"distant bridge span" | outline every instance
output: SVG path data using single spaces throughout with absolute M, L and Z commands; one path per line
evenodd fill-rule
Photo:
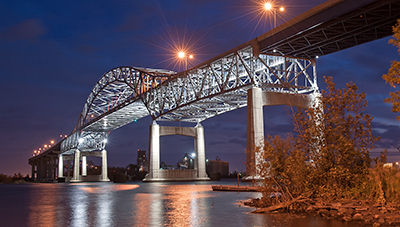
M 105 146 L 109 132 L 122 126 L 150 115 L 155 122 L 151 127 L 149 181 L 167 177 L 159 169 L 159 136 L 163 136 L 163 127 L 157 125 L 155 121 L 183 121 L 197 123 L 193 133 L 186 134 L 196 139 L 197 163 L 197 171 L 191 178 L 206 179 L 205 169 L 204 138 L 200 122 L 225 112 L 248 106 L 248 123 L 247 151 L 254 151 L 257 145 L 261 145 L 264 137 L 262 106 L 283 104 L 307 107 L 319 96 L 316 71 L 315 58 L 321 56 L 391 35 L 393 26 L 400 15 L 400 0 L 330 0 L 304 13 L 260 36 L 235 48 L 183 72 L 178 73 L 166 70 L 131 67 L 118 67 L 104 74 L 95 85 L 86 102 L 73 132 L 58 145 L 37 156 L 30 158 L 29 162 L 32 166 L 32 176 L 35 171 L 38 179 L 44 176 L 56 176 L 55 167 L 59 166 L 58 176 L 63 176 L 63 159 L 73 159 L 75 164 L 73 180 L 78 182 L 82 179 L 79 173 L 79 161 L 88 154 L 103 157 L 103 166 L 107 166 Z M 256 175 L 254 168 L 250 167 L 256 165 L 254 152 L 248 152 L 247 160 L 248 164 L 247 172 Z M 107 169 L 103 167 L 102 180 L 107 180 Z M 58 155 L 59 159 L 50 158 L 53 153 Z M 175 129 L 181 131 L 186 129 Z

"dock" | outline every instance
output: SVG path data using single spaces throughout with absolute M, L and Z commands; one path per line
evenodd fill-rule
M 212 188 L 213 191 L 227 191 L 244 192 L 261 192 L 261 188 L 253 186 L 238 186 L 220 185 L 213 185 Z

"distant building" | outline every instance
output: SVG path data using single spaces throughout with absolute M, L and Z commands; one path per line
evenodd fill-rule
M 146 155 L 146 151 L 144 150 L 142 150 L 138 149 L 137 158 L 137 164 L 138 170 L 139 172 L 146 171 L 147 173 L 148 169 L 148 164 Z
M 181 169 L 194 169 L 194 158 L 195 158 L 194 154 L 191 154 L 185 153 L 184 157 L 182 158 L 178 164 L 178 168 Z
M 383 167 L 389 168 L 392 168 L 399 169 L 399 162 L 395 162 L 391 163 L 385 163 L 384 162 Z
M 221 175 L 221 177 L 228 177 L 229 175 L 229 162 L 225 161 L 221 161 L 221 159 L 217 156 L 216 160 L 212 160 L 206 159 L 206 171 L 209 176 L 211 172 L 212 173 L 220 173 Z

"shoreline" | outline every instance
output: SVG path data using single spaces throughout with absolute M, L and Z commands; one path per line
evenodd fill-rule
M 330 202 L 324 202 L 320 199 L 301 198 L 299 197 L 290 201 L 284 202 L 269 206 L 262 206 L 261 199 L 252 199 L 247 201 L 243 201 L 244 205 L 256 208 L 256 210 L 250 213 L 267 213 L 271 214 L 282 213 L 287 213 L 301 215 L 305 214 L 326 219 L 333 219 L 345 222 L 354 222 L 372 225 L 373 227 L 386 226 L 400 226 L 400 205 L 388 204 L 378 204 L 365 200 L 349 200 L 343 199 Z

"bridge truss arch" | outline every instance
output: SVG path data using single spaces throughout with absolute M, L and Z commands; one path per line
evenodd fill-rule
M 256 45 L 250 45 L 236 49 L 229 53 L 225 54 L 179 74 L 155 88 L 150 90 L 143 95 L 144 102 L 153 118 L 160 121 L 175 121 L 200 122 L 217 115 L 247 106 L 247 90 L 254 86 L 260 87 L 265 91 L 280 93 L 299 94 L 307 94 L 319 91 L 317 81 L 315 59 L 308 59 L 285 56 L 279 53 L 275 54 L 260 54 Z
M 141 98 L 142 94 L 166 80 L 177 72 L 165 70 L 134 67 L 117 67 L 104 74 L 97 82 L 91 91 L 85 103 L 77 123 L 71 135 L 66 138 L 61 145 L 62 152 L 72 152 L 76 149 L 83 151 L 103 150 L 104 146 L 110 131 L 137 120 L 148 115 L 148 112 Z
M 62 152 L 77 149 L 84 151 L 103 149 L 109 132 L 115 129 L 149 115 L 155 120 L 162 121 L 182 121 L 198 123 L 226 112 L 247 106 L 247 90 L 254 86 L 259 87 L 263 90 L 276 93 L 297 94 L 308 94 L 318 91 L 315 60 L 285 56 L 281 54 L 260 54 L 256 45 L 249 45 L 237 49 L 181 73 L 176 73 L 171 71 L 130 67 L 119 67 L 112 70 L 103 75 L 93 88 L 86 102 L 73 132 L 62 144 Z

